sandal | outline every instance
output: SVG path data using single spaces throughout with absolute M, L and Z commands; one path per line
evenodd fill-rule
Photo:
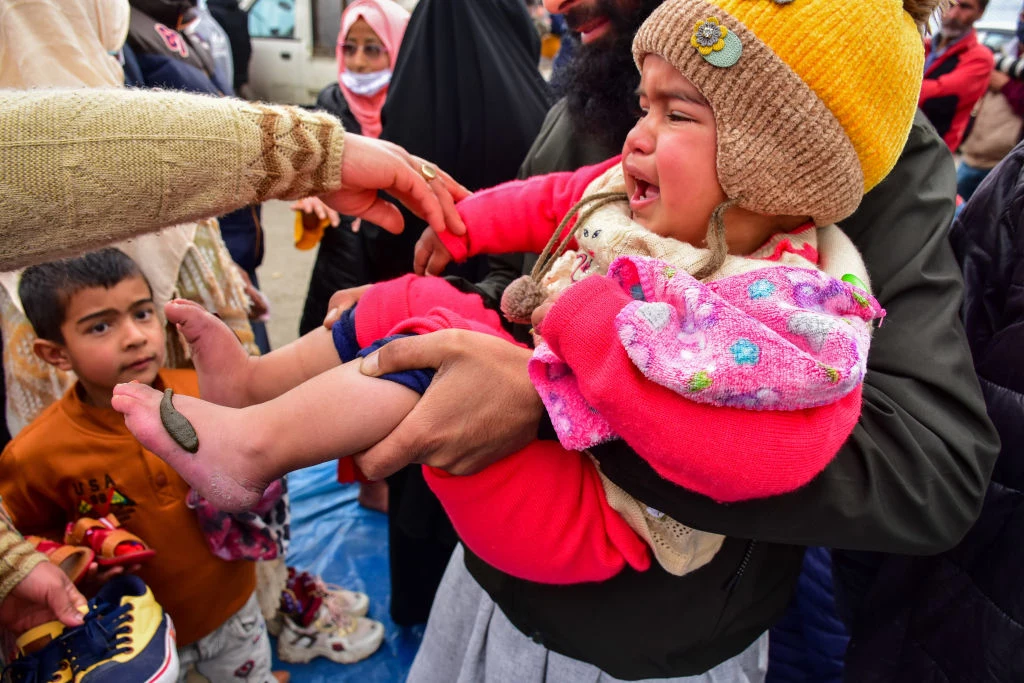
M 45 555 L 51 563 L 57 565 L 68 577 L 73 583 L 77 583 L 84 575 L 93 561 L 95 554 L 92 548 L 73 545 L 68 545 L 45 538 L 36 536 L 28 536 L 24 539 L 31 543 L 37 550 Z
M 102 567 L 108 567 L 138 563 L 152 558 L 156 553 L 138 537 L 122 528 L 113 513 L 99 519 L 84 517 L 66 526 L 64 543 L 87 546 L 96 553 L 95 561 Z

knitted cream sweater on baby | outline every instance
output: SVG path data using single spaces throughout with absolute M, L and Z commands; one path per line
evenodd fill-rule
M 88 250 L 167 226 L 217 215 L 271 198 L 293 199 L 335 191 L 340 187 L 344 132 L 337 118 L 296 108 L 179 93 L 109 89 L 82 90 L 0 91 L 0 270 L 7 270 Z

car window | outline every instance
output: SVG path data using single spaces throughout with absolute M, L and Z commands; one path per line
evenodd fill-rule
M 295 31 L 295 9 L 293 0 L 255 0 L 249 11 L 249 30 L 251 37 L 260 38 L 293 38 Z

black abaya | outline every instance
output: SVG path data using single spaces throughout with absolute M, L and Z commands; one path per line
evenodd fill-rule
M 407 28 L 382 116 L 384 124 L 381 136 L 440 166 L 473 191 L 513 179 L 542 123 L 550 102 L 549 88 L 538 72 L 539 39 L 522 0 L 420 0 Z M 456 537 L 441 507 L 424 482 L 419 467 L 411 465 L 389 479 L 389 528 L 392 591 L 391 616 L 397 624 L 411 624 L 425 621 Z M 391 279 L 410 271 L 414 245 L 426 224 L 405 211 L 406 231 L 394 237 L 372 225 L 362 230 L 369 269 L 374 280 Z M 483 274 L 486 262 L 453 271 L 471 279 Z

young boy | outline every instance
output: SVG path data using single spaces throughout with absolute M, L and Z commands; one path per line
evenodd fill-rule
M 25 311 L 37 334 L 32 350 L 44 361 L 62 370 L 73 370 L 79 379 L 66 395 L 20 432 L 0 456 L 0 493 L 17 528 L 26 533 L 61 539 L 67 524 L 83 517 L 101 518 L 112 512 L 124 529 L 144 540 L 157 553 L 136 570 L 174 621 L 183 677 L 190 663 L 211 680 L 228 680 L 245 674 L 246 680 L 272 682 L 270 643 L 255 595 L 255 569 L 253 563 L 224 561 L 211 554 L 194 512 L 185 505 L 189 485 L 161 460 L 142 447 L 126 429 L 121 415 L 111 409 L 112 389 L 118 383 L 135 381 L 158 389 L 171 388 L 184 394 L 198 394 L 195 371 L 162 369 L 165 355 L 165 333 L 148 284 L 135 263 L 120 251 L 110 248 L 79 257 L 28 268 L 22 276 L 19 292 Z

